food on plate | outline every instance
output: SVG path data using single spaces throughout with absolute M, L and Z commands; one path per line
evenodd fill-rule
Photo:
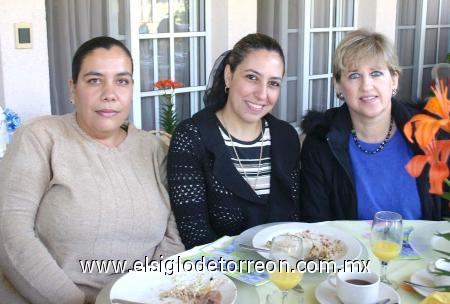
M 199 280 L 187 282 L 183 282 L 182 279 L 177 280 L 174 278 L 175 282 L 175 286 L 169 290 L 161 292 L 159 296 L 161 300 L 167 299 L 171 298 L 180 300 L 182 303 L 191 304 L 221 304 L 222 296 L 219 290 L 218 291 L 219 286 L 225 282 L 225 280 L 212 277 L 206 279 L 202 277 Z
M 305 259 L 320 260 L 333 260 L 338 258 L 344 255 L 346 249 L 345 246 L 341 240 L 334 239 L 326 235 L 318 233 L 315 233 L 309 230 L 302 230 L 304 231 L 285 233 L 285 235 L 292 235 L 300 237 L 303 239 L 303 243 L 305 255 Z M 266 247 L 271 248 L 271 241 L 266 241 Z
M 216 290 L 211 290 L 213 291 L 210 291 L 203 296 L 202 296 L 195 301 L 195 304 L 220 304 L 222 297 L 220 292 Z

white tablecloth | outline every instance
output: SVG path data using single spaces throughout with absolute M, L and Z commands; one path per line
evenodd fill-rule
M 238 293 L 237 304 L 265 303 L 266 295 L 277 288 L 270 283 L 257 287 L 232 279 L 237 287 Z M 409 260 L 397 259 L 390 262 L 388 266 L 388 277 L 392 280 L 398 282 L 405 280 L 409 280 L 411 275 L 416 271 L 422 268 L 426 267 L 427 261 L 423 259 Z M 368 238 L 363 235 L 370 231 L 369 223 L 365 221 L 334 221 L 325 223 L 332 227 L 341 229 L 354 236 L 358 239 L 368 248 L 370 248 Z M 305 302 L 311 304 L 318 303 L 314 294 L 316 286 L 326 278 L 326 274 L 305 274 L 304 278 L 301 284 L 305 290 L 304 296 Z M 397 291 L 400 295 L 403 304 L 412 304 L 419 303 L 424 297 L 414 292 L 408 292 L 400 288 Z M 103 288 L 96 300 L 96 304 L 110 304 L 109 293 L 114 281 Z M 380 264 L 377 258 L 372 254 L 370 250 L 365 250 L 365 255 L 371 260 L 370 269 L 375 272 L 379 273 Z M 404 227 L 411 226 L 417 229 L 433 223 L 428 221 L 404 221 Z M 198 248 L 194 248 L 181 255 L 191 255 L 198 252 Z M 430 230 L 430 239 L 434 231 Z

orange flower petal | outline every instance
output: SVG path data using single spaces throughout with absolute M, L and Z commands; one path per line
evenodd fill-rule
M 154 85 L 157 89 L 175 89 L 176 87 L 180 87 L 184 85 L 183 83 L 177 81 L 173 81 L 169 79 L 160 79 L 162 80 L 158 80 Z
M 411 121 L 408 121 L 405 125 L 403 130 L 405 135 L 409 142 L 410 140 L 411 144 L 413 142 L 412 137 L 413 132 L 412 123 Z
M 168 83 L 166 82 L 171 80 L 161 79 L 163 80 L 159 80 L 155 83 L 155 87 L 159 89 L 164 89 L 170 87 L 166 84 Z
M 438 122 L 440 123 L 440 128 L 449 133 L 450 133 L 450 119 L 442 119 Z
M 439 160 L 442 162 L 447 163 L 448 159 L 450 155 L 450 140 L 437 140 L 436 143 L 437 148 L 440 152 L 440 155 Z
M 439 83 L 439 90 L 436 85 L 432 86 L 432 89 L 436 97 L 441 103 L 442 107 L 447 114 L 447 118 L 449 114 L 450 101 L 448 98 L 448 81 L 444 82 L 446 81 L 441 80 Z
M 181 82 L 176 81 L 174 82 L 173 83 L 173 88 L 181 87 L 185 85 Z
M 442 162 L 438 162 L 436 163 L 431 165 L 430 171 L 429 173 L 430 187 L 430 191 L 428 192 L 440 195 L 443 193 L 443 183 L 445 179 L 449 176 L 449 170 L 447 164 Z
M 421 174 L 426 163 L 428 162 L 429 156 L 425 155 L 416 155 L 411 159 L 405 167 L 408 172 L 411 176 L 417 177 Z
M 437 115 L 442 118 L 448 117 L 448 113 L 445 113 L 445 110 L 441 101 L 436 97 L 431 97 L 428 101 L 424 109 L 432 113 Z
M 434 138 L 440 127 L 440 124 L 438 120 L 434 119 L 423 119 L 419 121 L 417 121 L 415 135 L 417 142 L 420 146 L 427 146 Z

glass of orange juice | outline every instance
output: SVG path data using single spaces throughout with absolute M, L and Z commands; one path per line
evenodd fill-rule
M 398 288 L 398 284 L 389 280 L 386 275 L 388 262 L 399 255 L 402 247 L 403 237 L 403 231 L 402 216 L 396 212 L 386 211 L 380 211 L 375 214 L 372 224 L 370 241 L 373 254 L 379 258 L 381 262 L 381 266 L 380 281 L 396 289 Z
M 269 276 L 270 281 L 281 290 L 268 295 L 265 301 L 270 304 L 279 303 L 284 304 L 288 302 L 289 290 L 299 284 L 303 277 L 303 272 L 298 271 L 296 268 L 298 261 L 303 259 L 303 242 L 302 238 L 292 235 L 279 235 L 272 239 L 269 259 L 272 263 L 273 269 L 270 269 Z M 299 298 L 294 302 L 299 304 Z M 304 300 L 302 296 L 300 300 Z

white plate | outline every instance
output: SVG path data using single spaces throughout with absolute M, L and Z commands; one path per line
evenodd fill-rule
M 288 233 L 296 233 L 305 230 L 309 230 L 312 232 L 329 236 L 330 238 L 342 241 L 346 249 L 344 254 L 336 259 L 335 260 L 336 266 L 339 267 L 343 266 L 345 260 L 354 260 L 360 257 L 362 250 L 360 242 L 354 237 L 341 230 L 320 224 L 296 223 L 287 223 L 268 227 L 256 233 L 251 244 L 255 247 L 266 248 L 266 243 L 275 236 Z M 269 258 L 269 254 L 264 252 L 259 252 L 259 254 L 266 258 Z
M 115 282 L 112 287 L 110 293 L 110 299 L 122 299 L 132 301 L 138 301 L 146 303 L 183 303 L 180 301 L 172 298 L 168 298 L 161 300 L 159 296 L 162 291 L 167 291 L 174 287 L 177 282 L 189 283 L 197 281 L 207 281 L 211 278 L 217 279 L 223 281 L 218 289 L 222 296 L 221 304 L 231 304 L 235 302 L 237 295 L 237 290 L 235 284 L 226 276 L 219 272 L 210 272 L 206 271 L 202 272 L 176 272 L 172 275 L 166 275 L 162 272 L 147 272 L 141 271 L 139 272 L 132 272 L 128 273 Z
M 414 272 L 411 276 L 410 281 L 413 283 L 419 284 L 427 286 L 434 287 L 433 278 L 433 276 L 428 272 L 426 268 L 424 268 Z M 414 290 L 420 294 L 425 297 L 431 294 L 430 290 L 426 288 L 411 286 Z
M 324 280 L 316 287 L 315 292 L 315 296 L 320 304 L 338 304 L 343 303 L 339 299 L 336 292 L 335 288 L 327 281 L 329 280 Z M 399 294 L 392 288 L 384 283 L 380 283 L 380 290 L 378 298 L 374 300 L 374 302 L 382 300 L 387 298 L 391 299 L 389 303 L 402 303 Z
M 413 230 L 409 237 L 409 242 L 412 248 L 419 254 L 425 258 L 429 260 L 435 260 L 443 256 L 438 253 L 433 250 L 434 249 L 445 251 L 450 251 L 450 242 L 441 237 L 433 235 L 438 232 L 442 233 L 446 232 L 450 232 L 450 223 L 443 221 L 441 222 L 436 222 Z

